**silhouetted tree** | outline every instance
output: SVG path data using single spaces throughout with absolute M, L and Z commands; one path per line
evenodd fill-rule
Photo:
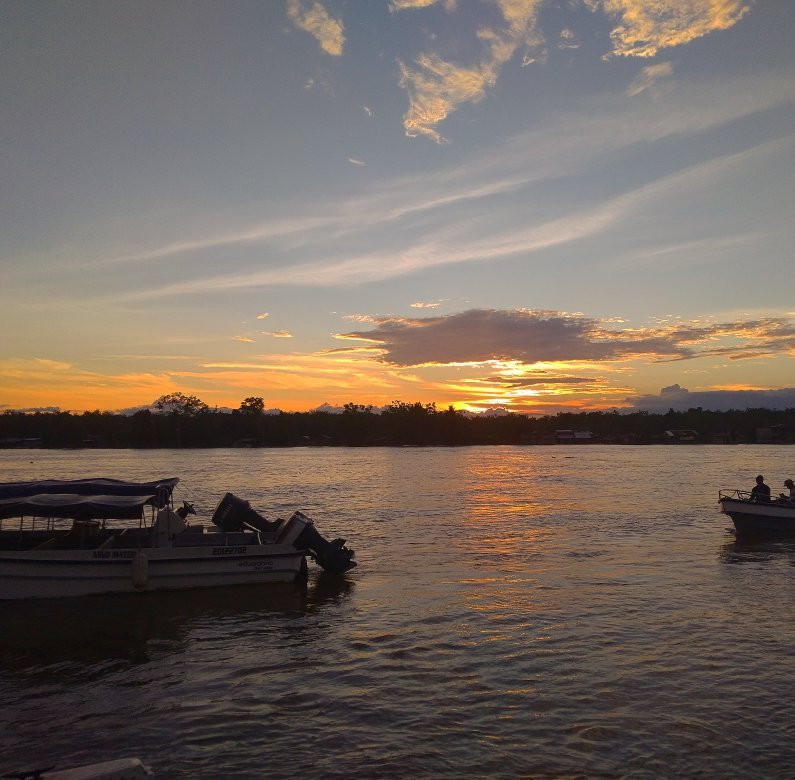
M 196 396 L 190 396 L 180 392 L 175 392 L 161 396 L 156 400 L 154 405 L 160 412 L 164 413 L 188 416 L 193 416 L 201 412 L 209 411 L 208 405 Z
M 0 415 L 0 447 L 20 447 L 39 440 L 44 447 L 167 447 L 171 446 L 222 447 L 245 443 L 249 446 L 344 445 L 356 446 L 393 445 L 553 444 L 555 429 L 590 430 L 595 436 L 590 441 L 625 444 L 651 444 L 672 442 L 665 430 L 680 429 L 698 431 L 697 442 L 727 443 L 765 441 L 795 444 L 795 410 L 744 409 L 721 412 L 695 408 L 664 413 L 618 411 L 567 413 L 536 418 L 518 414 L 471 418 L 451 408 L 438 412 L 433 404 L 394 402 L 380 415 L 373 412 L 372 407 L 353 403 L 346 404 L 342 415 L 325 412 L 300 412 L 271 415 L 234 410 L 231 414 L 210 411 L 198 398 L 175 392 L 158 399 L 159 414 L 144 409 L 130 416 L 97 411 L 77 413 L 54 411 L 23 412 L 4 409 Z
M 377 438 L 375 418 L 371 405 L 362 405 L 351 402 L 344 404 L 344 410 L 341 416 L 341 443 L 351 446 L 360 446 L 373 443 Z
M 205 413 L 209 410 L 208 405 L 196 396 L 190 396 L 180 392 L 174 392 L 160 397 L 154 405 L 162 413 L 167 414 L 173 421 L 176 447 L 181 447 L 183 442 L 183 419 L 187 422 L 192 420 L 198 415 Z M 189 445 L 196 446 L 200 443 L 196 440 L 196 435 L 199 431 L 192 424 L 188 430 Z
M 241 412 L 245 413 L 260 414 L 264 411 L 265 405 L 264 399 L 261 397 L 255 397 L 251 396 L 244 399 L 241 403 L 239 408 Z

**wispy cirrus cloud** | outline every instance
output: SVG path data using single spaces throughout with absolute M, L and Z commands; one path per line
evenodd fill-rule
M 274 331 L 262 331 L 262 334 L 269 336 L 273 338 L 288 339 L 293 337 L 292 333 L 286 330 L 276 330 Z
M 613 271 L 625 271 L 630 268 L 637 269 L 653 267 L 659 269 L 663 266 L 667 269 L 687 268 L 691 269 L 699 265 L 720 262 L 728 252 L 741 249 L 752 252 L 768 234 L 758 231 L 753 232 L 728 234 L 724 236 L 681 242 L 653 245 L 626 255 L 621 255 L 606 261 L 603 267 Z
M 626 90 L 626 95 L 632 97 L 647 91 L 656 96 L 660 94 L 660 82 L 671 77 L 674 69 L 672 62 L 664 62 L 644 67 L 635 79 L 629 84 Z M 666 82 L 666 86 L 669 86 L 669 82 Z
M 765 154 L 781 153 L 793 139 L 785 138 L 664 176 L 614 198 L 579 204 L 575 197 L 557 215 L 548 209 L 534 218 L 524 208 L 520 230 L 506 231 L 478 220 L 477 213 L 495 209 L 508 214 L 513 203 L 532 200 L 534 189 L 561 176 L 574 177 L 597 161 L 611 160 L 640 145 L 677 137 L 694 138 L 717 127 L 782 106 L 795 99 L 795 82 L 788 73 L 770 79 L 766 90 L 753 90 L 742 78 L 712 85 L 709 90 L 682 86 L 677 92 L 678 108 L 672 112 L 664 99 L 653 104 L 627 100 L 594 119 L 577 112 L 541 125 L 465 163 L 425 175 L 395 177 L 354 196 L 331 203 L 301 204 L 303 217 L 251 219 L 251 213 L 221 220 L 213 213 L 198 213 L 175 239 L 118 252 L 129 236 L 84 250 L 65 241 L 46 256 L 18 256 L 5 270 L 4 285 L 28 289 L 44 266 L 52 280 L 80 268 L 149 270 L 149 263 L 168 259 L 164 267 L 184 267 L 188 274 L 139 273 L 131 286 L 126 279 L 113 301 L 138 300 L 172 294 L 275 285 L 324 286 L 359 284 L 423 271 L 445 264 L 494 261 L 562 244 L 609 230 L 656 200 L 658 204 L 714 176 L 760 162 Z M 724 236 L 707 236 L 692 245 L 694 263 L 719 255 L 718 248 L 730 251 Z M 217 249 L 234 258 L 216 275 L 201 260 Z M 656 251 L 649 245 L 635 253 L 627 251 L 606 263 L 630 266 L 643 253 Z M 684 251 L 667 253 L 662 259 L 669 263 L 687 263 L 686 244 L 677 241 Z M 387 245 L 380 239 L 392 225 L 409 227 Z M 466 207 L 471 215 L 462 222 L 454 207 Z M 80 288 L 81 300 L 91 293 L 85 285 Z M 212 233 L 207 225 L 228 225 Z
M 343 22 L 331 17 L 325 7 L 319 2 L 305 2 L 301 0 L 287 0 L 287 14 L 296 27 L 312 35 L 318 42 L 322 50 L 333 56 L 342 56 L 345 41 Z
M 91 371 L 75 363 L 43 358 L 26 359 L 20 358 L 0 358 L 0 383 L 3 389 L 3 403 L 6 408 L 20 409 L 49 406 L 55 385 L 59 388 L 59 404 L 63 410 L 108 409 L 107 399 L 110 391 L 119 408 L 139 404 L 141 398 L 154 399 L 165 393 L 180 389 L 187 389 L 176 384 L 168 372 L 122 372 L 118 373 Z
M 693 165 L 591 207 L 583 208 L 565 215 L 509 231 L 483 235 L 483 227 L 473 219 L 466 226 L 455 222 L 441 227 L 401 249 L 380 249 L 358 254 L 334 257 L 321 261 L 190 280 L 160 287 L 146 293 L 150 297 L 246 287 L 281 285 L 302 286 L 329 286 L 366 283 L 419 272 L 444 265 L 473 262 L 493 262 L 583 239 L 620 224 L 651 204 L 699 187 L 772 151 L 780 151 L 792 143 L 789 139 L 783 139 Z M 325 249 L 327 242 L 324 235 L 319 237 Z
M 147 248 L 139 248 L 123 253 L 83 260 L 80 265 L 85 268 L 98 265 L 108 266 L 140 263 L 150 261 L 158 261 L 198 252 L 239 245 L 254 245 L 271 240 L 286 239 L 301 235 L 308 230 L 328 228 L 332 221 L 327 217 L 302 219 L 269 220 L 237 229 L 219 231 L 202 235 L 206 229 L 191 231 L 200 235 L 198 237 L 161 243 Z
M 439 4 L 450 10 L 455 7 L 457 0 L 392 0 L 389 4 L 389 10 L 392 12 L 407 10 L 415 10 L 429 7 L 434 5 Z
M 656 142 L 676 136 L 693 137 L 741 118 L 753 116 L 795 100 L 795 82 L 789 73 L 769 78 L 766 90 L 754 90 L 742 78 L 711 86 L 709 90 L 679 88 L 679 108 L 673 112 L 662 100 L 654 104 L 631 103 L 613 106 L 596 118 L 573 113 L 510 139 L 502 148 L 491 150 L 458 166 L 436 171 L 429 177 L 419 175 L 393 178 L 359 196 L 351 197 L 334 204 L 301 204 L 305 214 L 299 218 L 269 218 L 258 221 L 249 215 L 219 219 L 215 213 L 201 213 L 173 239 L 117 250 L 131 239 L 126 233 L 93 246 L 71 246 L 65 241 L 46 254 L 18 256 L 6 271 L 5 283 L 11 285 L 16 279 L 27 288 L 29 276 L 42 267 L 52 268 L 54 274 L 85 268 L 139 267 L 143 271 L 149 263 L 167 260 L 175 264 L 215 250 L 249 254 L 267 249 L 275 264 L 281 256 L 300 264 L 302 247 L 318 246 L 315 255 L 326 255 L 329 235 L 333 235 L 337 244 L 346 236 L 365 235 L 402 220 L 434 214 L 434 223 L 445 226 L 444 210 L 457 206 L 488 208 L 489 199 L 521 192 L 549 180 L 576 174 L 598 160 L 608 159 L 640 143 Z M 297 278 L 299 284 L 334 284 L 334 273 L 315 273 L 340 261 L 330 259 L 327 263 L 305 264 Z M 263 283 L 288 281 L 288 273 L 271 267 L 263 275 Z M 234 284 L 237 276 L 244 285 L 246 276 L 232 263 L 226 281 Z M 387 268 L 390 260 L 382 251 L 372 253 L 372 264 Z M 191 264 L 191 277 L 201 276 L 201 264 Z M 346 283 L 349 278 L 343 266 L 337 283 Z M 427 233 L 412 231 L 419 245 Z M 178 292 L 182 286 L 177 283 L 167 288 Z M 213 232 L 207 225 L 225 225 Z M 143 274 L 139 279 L 144 283 L 152 276 Z
M 373 359 L 373 354 L 366 351 L 337 351 L 316 353 L 267 354 L 251 361 L 209 361 L 201 364 L 198 370 L 183 375 L 195 381 L 211 381 L 242 388 L 268 388 L 268 398 L 285 410 L 307 408 L 302 399 L 313 396 L 321 389 L 327 401 L 340 404 L 350 401 L 362 403 L 383 403 L 385 399 L 397 397 L 405 390 L 416 385 L 416 378 L 402 369 L 385 365 Z

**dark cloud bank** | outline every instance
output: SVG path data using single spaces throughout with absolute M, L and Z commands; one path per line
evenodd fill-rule
M 374 325 L 371 329 L 340 334 L 340 338 L 366 340 L 378 345 L 382 352 L 381 361 L 396 366 L 448 365 L 459 363 L 483 363 L 494 360 L 509 360 L 529 364 L 540 362 L 609 361 L 643 358 L 655 362 L 681 361 L 710 356 L 736 360 L 791 353 L 795 348 L 795 328 L 789 319 L 774 317 L 748 321 L 705 324 L 684 323 L 637 329 L 608 329 L 596 320 L 584 316 L 544 311 L 474 309 L 450 315 L 422 318 L 390 317 L 366 318 Z M 626 398 L 631 409 L 666 412 L 670 407 L 678 410 L 696 407 L 718 410 L 754 408 L 786 409 L 795 407 L 795 389 L 690 392 L 678 384 L 662 389 L 659 396 L 648 395 Z M 548 376 L 530 375 L 505 380 L 506 384 L 558 383 Z M 578 377 L 560 377 L 560 383 L 576 384 L 589 381 Z
M 788 388 L 773 390 L 699 391 L 701 392 L 691 392 L 677 384 L 662 389 L 659 395 L 646 395 L 627 398 L 627 402 L 636 410 L 663 413 L 672 408 L 676 411 L 684 411 L 691 408 L 700 408 L 715 411 L 742 410 L 752 408 L 764 408 L 774 410 L 795 409 L 795 388 Z
M 554 361 L 602 361 L 644 356 L 657 360 L 685 360 L 710 355 L 721 355 L 732 358 L 775 354 L 795 349 L 795 327 L 784 318 L 704 325 L 685 324 L 653 328 L 609 330 L 593 319 L 584 316 L 542 311 L 474 309 L 451 315 L 423 318 L 389 317 L 371 318 L 372 330 L 340 334 L 340 338 L 361 339 L 377 343 L 382 349 L 384 362 L 398 366 L 515 360 L 527 363 Z M 736 344 L 716 346 L 716 339 L 733 338 Z

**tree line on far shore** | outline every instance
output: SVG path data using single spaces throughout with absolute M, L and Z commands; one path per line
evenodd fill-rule
M 174 393 L 159 398 L 153 410 L 147 409 L 128 415 L 96 411 L 79 413 L 6 411 L 0 415 L 0 447 L 40 447 L 63 448 L 98 447 L 117 448 L 345 446 L 374 446 L 597 443 L 624 444 L 695 443 L 795 443 L 795 410 L 746 409 L 719 412 L 696 408 L 665 413 L 594 411 L 535 417 L 519 414 L 469 416 L 455 409 L 437 410 L 433 403 L 395 401 L 377 413 L 370 406 L 348 403 L 340 414 L 324 411 L 265 413 L 264 399 L 256 397 L 245 398 L 236 411 L 214 411 L 197 397 Z

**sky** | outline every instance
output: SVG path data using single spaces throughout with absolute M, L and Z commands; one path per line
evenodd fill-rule
M 795 2 L 780 0 L 338 0 L 61 2 L 3 0 L 0 4 L 0 329 L 0 409 L 125 410 L 148 406 L 166 392 L 194 394 L 214 408 L 237 408 L 246 397 L 263 397 L 266 408 L 292 411 L 417 401 L 476 412 L 499 409 L 532 414 L 607 409 L 795 407 L 795 283 L 793 198 L 795 134 Z

